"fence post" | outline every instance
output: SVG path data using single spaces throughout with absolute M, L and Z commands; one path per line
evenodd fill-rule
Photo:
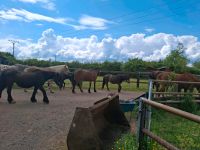
M 146 112 L 146 108 L 141 98 L 139 101 L 139 119 L 138 117 L 139 124 L 138 131 L 139 129 L 138 135 L 139 133 L 138 137 L 139 141 L 139 145 L 138 150 L 142 150 L 146 149 L 146 145 L 144 137 L 145 136 L 143 132 L 142 131 L 143 128 L 145 128 L 145 124 Z
M 140 80 L 140 72 L 141 71 L 137 72 L 137 88 L 139 88 Z
M 151 110 L 151 106 L 148 106 L 148 111 L 147 118 L 148 116 L 147 120 L 148 124 L 147 122 L 147 127 L 145 127 L 149 130 L 150 130 L 151 120 L 151 112 L 152 114 Z M 152 98 L 152 90 L 153 86 L 153 82 L 150 78 L 149 82 L 148 95 L 148 100 L 151 100 Z

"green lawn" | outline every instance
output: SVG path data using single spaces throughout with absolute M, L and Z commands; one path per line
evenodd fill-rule
M 139 88 L 136 87 L 136 83 L 132 83 L 137 81 L 135 80 L 137 79 L 131 79 L 131 83 L 130 84 L 126 82 L 123 82 L 122 85 L 122 90 L 127 91 L 145 91 L 145 93 L 148 89 L 148 84 L 142 83 L 141 83 Z M 97 80 L 96 87 L 98 91 L 99 88 L 100 90 L 102 86 L 102 82 L 98 82 L 98 81 L 102 81 L 102 77 L 98 77 Z M 118 89 L 118 85 L 117 84 L 113 84 L 109 83 L 109 86 L 110 90 L 116 90 Z M 86 89 L 89 87 L 89 82 L 85 81 L 84 83 L 83 81 L 83 88 Z M 70 81 L 69 80 L 65 80 L 66 85 L 67 87 L 71 87 Z M 146 80 L 140 80 L 143 82 L 149 82 Z M 92 87 L 93 90 L 93 82 L 91 87 Z M 106 91 L 106 86 L 104 88 Z
M 200 124 L 196 123 L 180 117 L 176 116 L 160 110 L 156 110 L 154 109 L 153 111 L 151 127 L 151 131 L 158 135 L 169 142 L 176 146 L 180 149 L 185 150 L 196 150 L 200 149 Z M 150 145 L 150 149 L 161 149 L 161 147 L 155 142 L 151 142 Z M 200 111 L 199 112 L 198 110 L 197 115 L 200 115 Z
M 151 132 L 152 132 L 157 135 L 176 146 L 177 147 L 182 150 L 199 150 L 200 148 L 200 125 L 196 123 L 180 117 L 178 117 L 169 113 L 165 112 L 161 110 L 152 109 L 152 111 Z M 137 136 L 129 133 L 128 134 L 122 135 L 122 137 L 116 141 L 114 146 L 113 149 L 120 150 L 136 150 L 137 148 L 136 137 Z M 148 143 L 148 150 L 166 150 L 156 142 L 150 139 Z M 133 117 L 136 117 L 137 110 L 136 109 L 133 113 Z M 197 115 L 200 115 L 200 109 L 197 113 Z

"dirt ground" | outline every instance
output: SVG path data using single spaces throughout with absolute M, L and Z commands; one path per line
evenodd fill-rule
M 43 104 L 42 99 L 42 93 L 38 91 L 37 96 L 38 102 L 34 104 L 30 102 L 30 98 L 33 90 L 29 90 L 26 94 L 22 89 L 14 89 L 12 94 L 17 103 L 15 104 L 8 104 L 6 98 L 7 96 L 5 90 L 0 101 L 0 150 L 62 150 L 66 149 L 66 139 L 67 135 L 74 113 L 76 107 L 87 107 L 92 105 L 96 101 L 106 96 L 111 92 L 105 91 L 99 91 L 95 93 L 88 94 L 85 89 L 85 93 L 81 93 L 77 90 L 76 94 L 71 93 L 70 89 L 66 89 L 61 91 L 57 91 L 53 94 L 46 92 L 49 98 L 50 104 Z M 136 92 L 128 92 L 122 91 L 119 95 L 121 99 L 128 99 L 136 97 L 142 93 Z

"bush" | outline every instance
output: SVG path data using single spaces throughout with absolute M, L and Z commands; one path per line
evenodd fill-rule
M 193 101 L 194 99 L 194 98 L 191 93 L 188 93 L 183 97 L 182 102 L 180 106 L 181 109 L 188 112 L 192 113 L 196 113 L 198 108 L 197 104 Z

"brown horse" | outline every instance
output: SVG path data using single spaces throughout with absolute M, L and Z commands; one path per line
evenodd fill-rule
M 149 78 L 155 80 L 156 80 L 159 74 L 165 72 L 171 72 L 171 69 L 170 69 L 166 67 L 162 67 L 160 68 L 150 68 L 151 70 L 150 71 Z M 159 89 L 159 83 L 155 82 L 153 82 L 153 88 L 156 87 L 156 91 L 160 90 Z
M 159 74 L 158 73 L 157 80 L 166 80 L 177 81 L 194 82 L 200 82 L 200 81 L 197 77 L 190 73 L 177 74 L 170 72 L 163 72 Z M 191 93 L 195 87 L 200 93 L 200 84 L 195 84 L 181 83 L 177 83 L 178 87 L 178 92 L 181 92 L 182 88 L 186 93 L 189 89 L 190 91 Z M 165 82 L 161 82 L 159 83 L 160 85 L 159 92 L 163 92 L 166 91 L 169 86 L 173 84 Z
M 106 86 L 108 91 L 109 91 L 108 82 L 112 83 L 113 84 L 118 84 L 118 92 L 120 92 L 122 87 L 121 88 L 121 84 L 124 80 L 125 81 L 129 83 L 130 83 L 130 76 L 127 74 L 120 74 L 116 75 L 108 74 L 103 77 L 102 89 L 104 89 L 105 84 Z
M 176 74 L 176 76 L 174 80 L 176 81 L 180 81 L 193 82 L 200 82 L 200 81 L 197 77 L 190 73 L 185 73 L 183 74 Z M 194 88 L 196 88 L 200 94 L 200 84 L 194 84 L 182 83 L 178 83 L 178 92 L 180 92 L 182 88 L 183 90 L 184 88 L 184 92 L 187 92 L 189 90 L 191 92 L 193 92 Z
M 7 99 L 9 103 L 15 103 L 11 94 L 12 88 L 14 83 L 16 83 L 19 87 L 26 88 L 34 87 L 34 90 L 31 98 L 31 102 L 37 102 L 37 101 L 35 97 L 36 94 L 38 89 L 40 89 L 43 94 L 43 102 L 47 104 L 49 103 L 49 101 L 45 90 L 43 87 L 44 83 L 48 80 L 50 79 L 54 79 L 54 80 L 59 87 L 63 86 L 62 85 L 62 84 L 59 74 L 53 71 L 35 67 L 31 68 L 32 67 L 25 69 L 27 71 L 20 71 L 14 68 L 7 69 L 3 71 L 0 72 L 0 98 L 2 93 L 2 92 L 6 87 L 7 89 L 8 98 Z
M 74 81 L 73 85 L 72 92 L 75 93 L 75 85 L 78 85 L 80 89 L 81 92 L 83 92 L 82 87 L 82 81 L 89 81 L 89 86 L 88 91 L 90 94 L 91 84 L 93 81 L 94 85 L 94 92 L 96 92 L 96 81 L 99 71 L 100 70 L 93 70 L 81 69 L 77 69 L 76 71 L 75 69 L 74 76 Z

